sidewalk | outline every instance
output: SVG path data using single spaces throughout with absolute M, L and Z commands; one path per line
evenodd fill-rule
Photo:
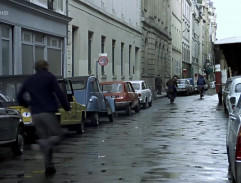
M 156 100 L 162 98 L 167 97 L 167 96 L 166 92 L 162 92 L 162 94 L 160 95 L 155 93 L 153 96 L 154 96 L 153 99 Z

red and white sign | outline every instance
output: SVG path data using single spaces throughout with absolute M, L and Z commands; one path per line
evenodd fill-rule
M 98 59 L 98 63 L 102 66 L 104 66 L 108 64 L 108 60 L 107 56 L 102 56 Z

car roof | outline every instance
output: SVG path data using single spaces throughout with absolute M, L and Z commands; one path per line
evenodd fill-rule
M 132 80 L 128 82 L 135 83 L 146 82 L 143 80 Z
M 99 84 L 109 84 L 118 83 L 123 84 L 128 82 L 130 81 L 110 81 L 106 82 L 102 82 Z
M 92 77 L 97 78 L 94 76 L 72 76 L 74 77 L 69 77 L 66 79 L 70 79 L 72 81 L 84 80 L 88 80 L 88 78 Z

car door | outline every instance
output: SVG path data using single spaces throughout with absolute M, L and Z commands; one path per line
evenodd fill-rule
M 227 135 L 227 143 L 228 149 L 229 161 L 232 169 L 234 170 L 235 168 L 236 151 L 236 147 L 237 139 L 240 123 L 240 107 L 241 107 L 240 105 L 234 109 L 233 113 L 231 113 L 228 120 Z
M 125 90 L 127 97 L 128 95 L 128 100 L 132 102 L 132 107 L 135 107 L 136 105 L 135 100 L 135 96 L 136 94 L 133 88 L 130 83 L 131 82 L 126 82 L 125 85 Z
M 12 139 L 16 139 L 18 131 L 19 124 L 20 120 L 20 116 L 19 116 L 17 111 L 14 109 L 7 108 L 6 111 L 6 112 L 8 116 L 9 122 L 11 126 L 11 129 L 9 135 L 11 140 Z
M 141 86 L 142 88 L 142 92 L 145 97 L 147 99 L 147 103 L 148 101 L 149 103 L 150 95 L 149 93 L 145 82 L 142 82 Z
M 106 108 L 105 103 L 105 101 L 103 93 L 101 89 L 100 88 L 99 83 L 97 79 L 98 78 L 94 78 L 93 84 L 93 88 L 95 95 L 96 96 L 98 100 L 99 110 L 102 111 Z
M 8 116 L 5 108 L 1 107 L 0 110 L 0 141 L 10 140 L 11 139 L 12 127 L 12 126 L 9 120 L 9 116 Z

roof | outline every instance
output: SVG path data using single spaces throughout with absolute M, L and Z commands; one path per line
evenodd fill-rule
M 215 41 L 214 45 L 215 43 L 215 45 L 226 44 L 241 43 L 241 37 L 229 37 L 231 38 L 226 38 Z

